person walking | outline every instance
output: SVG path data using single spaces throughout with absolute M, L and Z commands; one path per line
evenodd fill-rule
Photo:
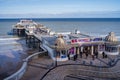
M 98 57 L 98 52 L 95 52 L 95 55 L 97 59 Z
M 70 53 L 67 54 L 68 60 L 70 60 Z
M 93 54 L 92 57 L 93 61 L 95 58 Z
M 80 52 L 80 58 L 82 58 L 82 56 L 83 52 L 81 50 Z
M 86 52 L 85 51 L 86 59 L 88 58 L 88 53 Z
M 103 51 L 102 56 L 103 54 L 103 58 L 105 58 L 105 53 Z
M 75 54 L 74 57 L 74 61 L 76 61 L 78 56 L 78 54 Z

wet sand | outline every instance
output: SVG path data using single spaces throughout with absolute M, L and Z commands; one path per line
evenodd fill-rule
M 0 49 L 1 47 L 0 52 L 0 80 L 1 80 L 6 77 L 14 73 L 20 68 L 22 64 L 22 60 L 28 56 L 28 55 L 34 51 L 33 49 L 28 48 L 26 44 L 25 43 L 25 39 L 18 39 L 16 40 L 8 40 L 0 41 Z

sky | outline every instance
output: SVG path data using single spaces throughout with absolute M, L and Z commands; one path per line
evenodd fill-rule
M 37 18 L 38 17 L 43 18 L 47 18 L 52 17 L 50 18 L 59 17 L 64 17 L 62 18 L 70 17 L 81 18 L 88 17 L 115 17 L 116 18 L 120 17 L 120 0 L 0 0 L 0 18 L 13 17 L 33 17 Z

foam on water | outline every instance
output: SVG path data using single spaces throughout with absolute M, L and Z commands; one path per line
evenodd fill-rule
M 21 38 L 0 38 L 0 47 L 5 47 L 3 46 L 9 47 L 11 45 L 12 46 L 16 44 L 20 44 L 16 41 L 20 39 Z M 9 46 L 6 46 L 7 45 Z M 0 48 L 0 50 L 1 50 L 1 49 Z
M 24 41 L 23 41 L 18 38 L 0 38 L 0 69 L 1 67 L 0 74 L 2 74 L 8 72 L 12 72 L 18 65 L 18 62 L 19 64 L 22 60 L 21 57 L 22 55 L 26 55 L 26 53 L 24 51 L 26 48 L 23 47 L 21 43 L 21 42 L 24 43 Z M 9 69 L 8 67 L 9 65 Z M 11 70 L 12 68 L 12 71 Z
M 21 38 L 0 38 L 0 40 L 19 40 Z

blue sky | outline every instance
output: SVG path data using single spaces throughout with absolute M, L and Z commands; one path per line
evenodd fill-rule
M 120 0 L 0 0 L 0 17 L 19 17 L 17 16 L 22 17 L 120 17 L 119 12 L 120 14 Z

